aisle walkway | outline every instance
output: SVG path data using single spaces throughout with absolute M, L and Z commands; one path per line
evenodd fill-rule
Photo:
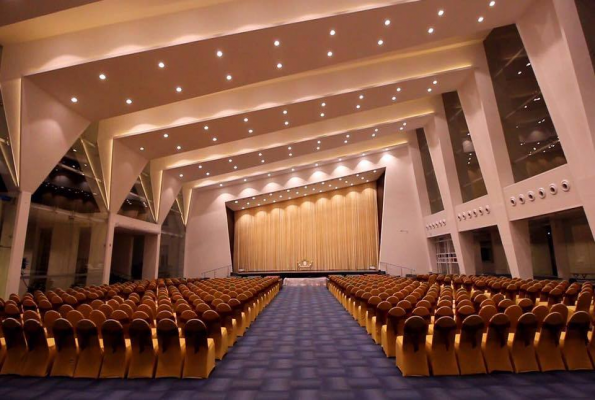
M 510 374 L 466 377 L 420 378 L 403 378 L 394 364 L 394 359 L 387 359 L 381 350 L 324 287 L 285 287 L 279 295 L 259 317 L 249 331 L 218 365 L 208 380 L 77 380 L 69 379 L 0 377 L 0 399 L 26 398 L 57 399 L 71 398 L 88 400 L 101 398 L 133 400 L 138 399 L 271 399 L 382 399 L 386 398 L 399 399 L 491 398 L 518 399 L 592 398 L 595 388 L 595 373 L 586 373 Z

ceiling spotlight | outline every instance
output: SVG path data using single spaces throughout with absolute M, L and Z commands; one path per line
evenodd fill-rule
M 293 154 L 291 153 L 289 153 L 289 155 L 291 158 Z
M 286 115 L 287 115 L 288 111 L 287 110 L 283 110 L 283 114 Z
M 319 140 L 318 139 L 317 144 L 321 144 L 321 141 Z
M 261 160 L 261 163 L 264 163 L 265 161 L 266 160 Z
M 234 166 L 234 170 L 237 170 L 238 167 L 236 166 Z
M 350 135 L 348 134 L 347 133 L 346 138 L 350 138 Z
M 377 135 L 374 133 L 373 132 L 372 137 L 375 137 Z
M 326 105 L 326 103 L 324 102 L 320 104 L 322 105 L 320 106 L 325 107 Z
M 232 159 L 228 159 L 228 162 L 231 163 L 232 163 Z
M 320 165 L 317 163 L 316 162 L 315 167 L 318 167 Z
M 396 91 L 399 92 L 402 90 L 400 87 L 397 87 Z
M 274 42 L 274 46 L 276 47 L 280 46 L 280 42 L 279 40 L 275 40 Z
M 210 172 L 206 172 L 206 176 L 209 176 L 210 174 Z
M 144 151 L 146 149 L 144 147 L 140 147 L 140 151 Z
M 179 174 L 179 177 L 182 178 L 183 178 L 184 175 L 183 174 Z
M 182 87 L 179 87 L 179 85 L 176 89 L 176 90 L 178 93 L 182 92 Z
M 232 76 L 228 74 L 226 77 L 227 80 L 230 81 L 232 80 Z
M 277 66 L 278 69 L 281 69 L 283 67 L 282 63 L 278 63 Z
M 179 145 L 175 148 L 177 148 L 177 150 L 181 150 L 183 148 Z
M 203 128 L 205 130 L 209 130 L 209 128 L 206 124 Z
M 287 127 L 289 125 L 289 121 L 285 121 L 284 125 L 285 124 Z
M 159 68 L 164 68 L 165 66 L 166 65 L 162 62 L 159 62 L 158 65 Z
M 253 129 L 249 129 L 248 132 L 248 133 L 252 134 L 253 133 Z
M 216 142 L 217 140 L 216 136 L 215 138 L 214 136 L 212 139 L 213 142 Z
M 431 34 L 434 32 L 434 28 L 432 27 L 431 26 L 428 30 L 428 33 Z
M 480 23 L 484 21 L 484 17 L 482 16 L 481 15 L 478 19 L 478 23 L 479 21 Z
M 291 171 L 294 172 L 295 170 L 295 168 L 292 168 Z
M 202 165 L 199 165 L 198 168 L 201 169 L 202 169 Z
M 359 99 L 364 99 L 364 95 L 362 93 L 359 97 Z
M 438 16 L 443 16 L 444 14 L 444 9 L 443 11 L 442 9 L 438 11 Z
M 262 153 L 259 152 L 258 155 L 259 157 L 262 156 Z
M 402 127 L 400 127 L 401 132 L 403 130 L 405 129 Z
M 382 39 L 379 39 L 377 43 L 378 43 L 379 46 L 382 46 L 384 42 L 383 41 Z
M 270 177 L 271 175 L 271 173 L 268 173 L 267 176 Z
M 218 185 L 221 187 L 224 185 L 221 183 Z
M 495 1 L 490 1 L 489 5 L 490 7 L 494 7 L 496 3 Z
M 169 137 L 168 133 L 164 133 L 163 136 L 164 138 L 168 138 Z
M 436 80 L 434 80 L 433 83 L 435 85 L 437 85 L 438 81 Z
M 246 182 L 247 182 L 247 178 L 244 178 L 243 181 Z
M 389 26 L 391 22 L 389 19 L 386 19 L 384 22 L 385 26 Z
M 291 150 L 293 148 L 290 146 L 289 145 L 288 150 Z
M 78 101 L 79 100 L 75 97 L 72 97 L 71 100 L 72 103 L 77 103 Z
M 333 29 L 330 30 L 330 35 L 333 36 L 336 34 L 336 31 Z
M 360 104 L 356 105 L 356 109 L 360 109 L 362 107 L 359 105 Z
M 407 122 L 403 122 L 403 124 L 401 125 L 406 126 L 407 124 Z
M 323 117 L 326 115 L 323 113 L 321 113 L 320 116 Z
M 320 147 L 317 147 L 316 150 L 320 150 Z
M 101 80 L 105 80 L 106 79 L 106 75 L 102 73 L 99 75 L 99 79 Z
M 223 52 L 220 50 L 219 49 L 216 53 L 217 57 L 221 57 L 223 56 Z
M 246 116 L 244 119 L 244 122 L 248 122 L 249 120 Z
M 239 202 L 237 200 L 233 202 L 236 204 Z
M 432 91 L 432 88 L 428 88 L 427 91 L 430 92 Z
M 396 101 L 397 97 L 396 99 L 396 96 L 393 96 L 392 99 L 392 101 Z
M 328 51 L 327 54 L 328 57 L 332 57 L 333 56 L 333 52 L 332 51 Z
M 344 143 L 347 144 L 348 142 L 348 140 L 344 140 Z
M 127 99 L 126 102 L 128 105 L 132 104 L 132 100 L 131 99 Z

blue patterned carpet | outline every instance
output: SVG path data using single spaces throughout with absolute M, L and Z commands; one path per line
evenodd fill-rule
M 138 399 L 308 399 L 435 399 L 455 398 L 548 399 L 593 398 L 595 391 L 595 372 L 565 372 L 541 374 L 498 374 L 482 376 L 458 377 L 403 378 L 394 364 L 394 359 L 387 359 L 382 351 L 324 287 L 285 287 L 223 360 L 218 365 L 208 380 L 82 380 L 47 378 L 0 377 L 0 399 L 35 398 L 48 399 L 96 399 L 101 398 L 133 400 Z

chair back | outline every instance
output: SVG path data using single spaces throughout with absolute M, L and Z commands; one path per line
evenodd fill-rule
M 448 316 L 444 316 L 437 319 L 434 324 L 434 328 L 432 338 L 432 348 L 444 346 L 447 351 L 454 347 L 457 324 L 453 318 Z
M 421 317 L 417 316 L 411 316 L 405 321 L 403 331 L 403 346 L 411 346 L 414 352 L 418 351 L 425 345 L 428 326 L 427 322 Z
M 204 322 L 198 319 L 192 319 L 187 321 L 184 327 L 184 332 L 186 343 L 186 351 L 196 354 L 201 348 L 204 349 L 208 348 L 208 334 L 207 327 Z
M 510 327 L 510 320 L 507 315 L 502 313 L 498 313 L 492 317 L 489 323 L 487 332 L 486 343 L 497 345 L 498 347 L 502 347 L 507 346 L 508 334 Z
M 464 319 L 461 328 L 461 332 L 460 341 L 461 345 L 465 344 L 469 344 L 473 349 L 481 345 L 483 333 L 486 325 L 483 318 L 478 315 L 471 315 Z
M 521 343 L 525 347 L 532 346 L 534 342 L 535 336 L 537 330 L 538 322 L 536 316 L 532 313 L 525 313 L 519 318 L 517 323 L 516 330 L 513 341 L 516 343 Z
M 113 319 L 109 319 L 103 323 L 101 328 L 101 332 L 103 339 L 103 345 L 105 354 L 107 355 L 110 353 L 115 353 L 120 350 L 125 350 L 126 346 L 123 328 L 122 324 L 118 321 Z
M 396 336 L 403 334 L 403 328 L 406 317 L 406 311 L 402 308 L 397 306 L 390 309 L 387 316 L 387 330 L 389 330 Z

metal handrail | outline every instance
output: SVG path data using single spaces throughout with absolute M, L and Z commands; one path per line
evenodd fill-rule
M 380 262 L 378 269 L 380 271 L 384 271 L 388 275 L 401 276 L 401 277 L 409 275 L 415 274 L 415 270 L 411 268 L 393 264 L 385 262 Z
M 225 277 L 229 277 L 231 273 L 232 265 L 225 265 L 227 266 L 220 267 L 210 270 L 206 271 L 202 273 L 202 278 L 210 278 Z M 225 270 L 224 276 L 216 276 L 220 274 L 217 272 L 222 270 Z

